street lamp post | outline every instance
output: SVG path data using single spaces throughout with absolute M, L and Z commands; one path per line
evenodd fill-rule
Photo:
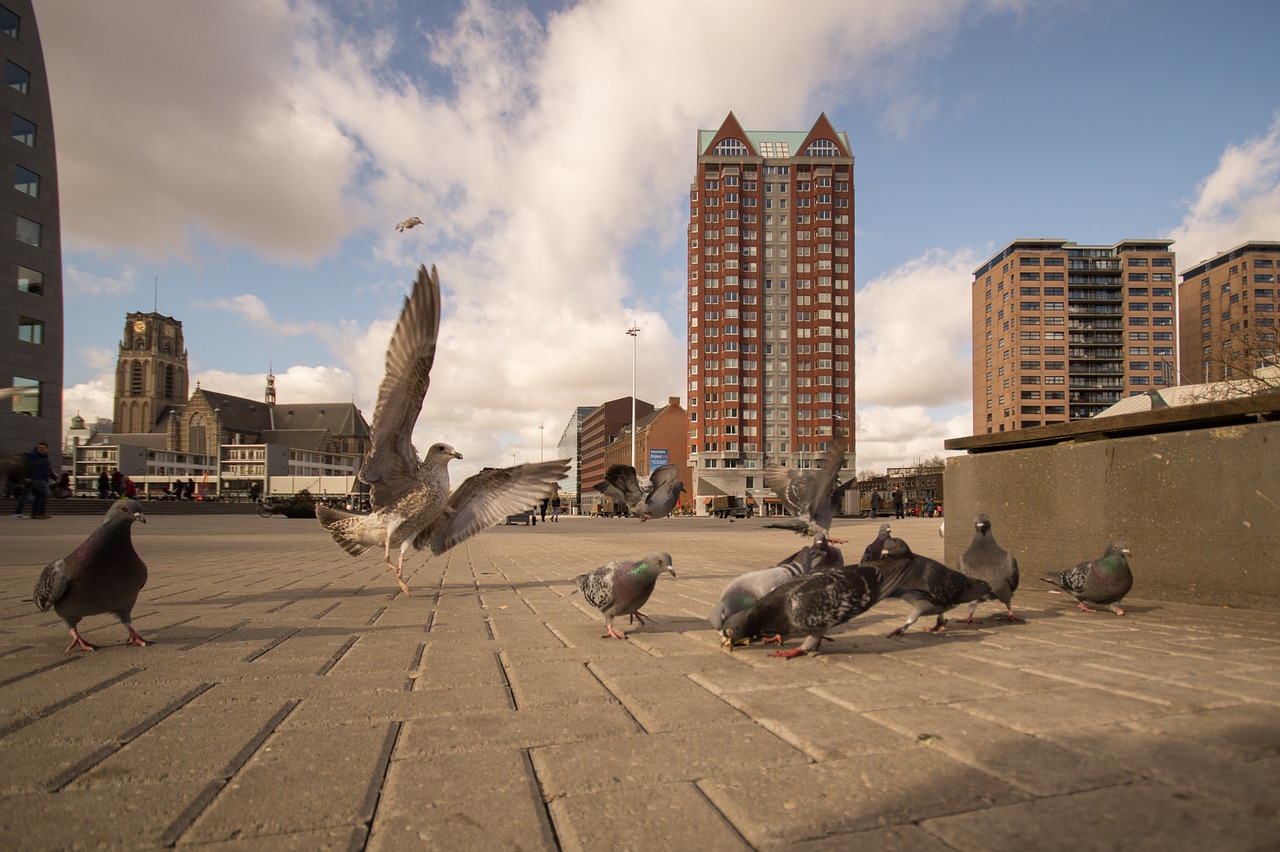
M 544 444 L 543 440 L 544 430 L 544 424 L 539 424 L 540 438 L 540 462 L 544 461 Z
M 640 328 L 634 325 L 625 331 L 633 340 L 633 361 L 631 403 L 631 467 L 636 469 L 636 387 L 637 365 L 637 345 Z

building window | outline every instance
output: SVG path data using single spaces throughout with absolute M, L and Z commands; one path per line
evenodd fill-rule
M 36 417 L 41 416 L 41 405 L 42 387 L 40 381 L 14 376 L 13 381 L 14 386 L 22 388 L 12 399 L 12 409 L 15 414 Z
M 20 20 L 19 16 L 3 5 L 0 5 L 0 32 L 17 40 L 19 36 Z
M 815 157 L 835 157 L 839 155 L 839 151 L 836 145 L 829 140 L 820 139 L 813 142 L 805 149 L 804 155 Z
M 15 236 L 20 241 L 37 247 L 41 245 L 41 228 L 40 224 L 21 216 L 16 216 L 16 221 Z
M 19 191 L 34 197 L 39 197 L 39 184 L 40 178 L 38 174 L 27 169 L 20 165 L 15 165 L 15 170 L 14 187 Z
M 19 340 L 29 343 L 38 344 L 44 344 L 44 324 L 42 321 L 33 319 L 26 317 L 19 317 L 18 330 L 18 336 Z
M 22 266 L 18 266 L 17 285 L 19 291 L 39 295 L 43 294 L 43 274 Z
M 16 114 L 11 114 L 11 138 L 34 148 L 36 131 L 36 125 L 24 118 Z
M 28 71 L 10 61 L 6 60 L 5 65 L 5 84 L 23 94 L 28 94 L 30 75 Z
M 743 142 L 737 139 L 725 139 L 715 146 L 713 153 L 722 156 L 748 156 L 748 148 Z

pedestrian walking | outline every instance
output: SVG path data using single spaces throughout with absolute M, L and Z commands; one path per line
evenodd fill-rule
M 894 488 L 892 496 L 896 519 L 905 519 L 904 502 L 904 495 L 900 486 Z
M 14 518 L 26 518 L 24 511 L 29 499 L 32 503 L 30 519 L 46 519 L 50 517 L 45 513 L 50 491 L 50 482 L 53 477 L 52 469 L 48 453 L 48 445 L 42 441 L 24 457 L 28 467 L 28 480 L 17 505 Z

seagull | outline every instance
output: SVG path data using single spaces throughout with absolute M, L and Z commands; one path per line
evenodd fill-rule
M 418 225 L 423 224 L 422 220 L 418 217 L 414 216 L 400 222 L 395 226 L 396 230 L 400 232 L 410 229 Z
M 359 479 L 369 484 L 372 515 L 357 514 L 317 505 L 317 519 L 341 547 L 355 557 L 371 547 L 382 547 L 384 560 L 405 595 L 410 592 L 402 577 L 404 558 L 411 547 L 416 550 L 429 546 L 433 555 L 440 555 L 461 542 L 552 495 L 569 468 L 569 459 L 486 469 L 464 480 L 451 494 L 448 464 L 463 455 L 446 442 L 431 444 L 421 462 L 410 438 L 428 387 L 436 349 L 440 317 L 440 287 L 437 271 L 420 266 L 412 293 L 407 297 L 387 350 L 385 372 L 374 411 L 370 447 L 363 461 Z M 392 550 L 400 551 L 396 563 L 391 560 Z
M 842 436 L 836 435 L 823 457 L 823 467 L 815 472 L 803 471 L 772 464 L 764 468 L 765 485 L 775 492 L 782 504 L 794 517 L 782 522 L 766 525 L 767 527 L 789 529 L 803 535 L 812 536 L 828 533 L 833 515 L 832 492 L 846 452 L 846 443 Z M 840 540 L 831 538 L 832 543 L 844 543 Z

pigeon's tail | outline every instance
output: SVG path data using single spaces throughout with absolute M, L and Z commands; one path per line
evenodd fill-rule
M 339 545 L 353 556 L 359 556 L 375 543 L 364 537 L 364 521 L 370 516 L 358 515 L 344 512 L 319 504 L 316 508 L 316 516 L 320 523 Z
M 1048 572 L 1040 579 L 1044 582 L 1049 583 L 1061 589 L 1066 589 L 1065 577 L 1063 572 Z
M 916 574 L 916 567 L 912 558 L 899 558 L 897 559 L 885 559 L 870 566 L 860 566 L 875 571 L 878 581 L 878 594 L 873 604 L 889 596 L 905 582 Z

